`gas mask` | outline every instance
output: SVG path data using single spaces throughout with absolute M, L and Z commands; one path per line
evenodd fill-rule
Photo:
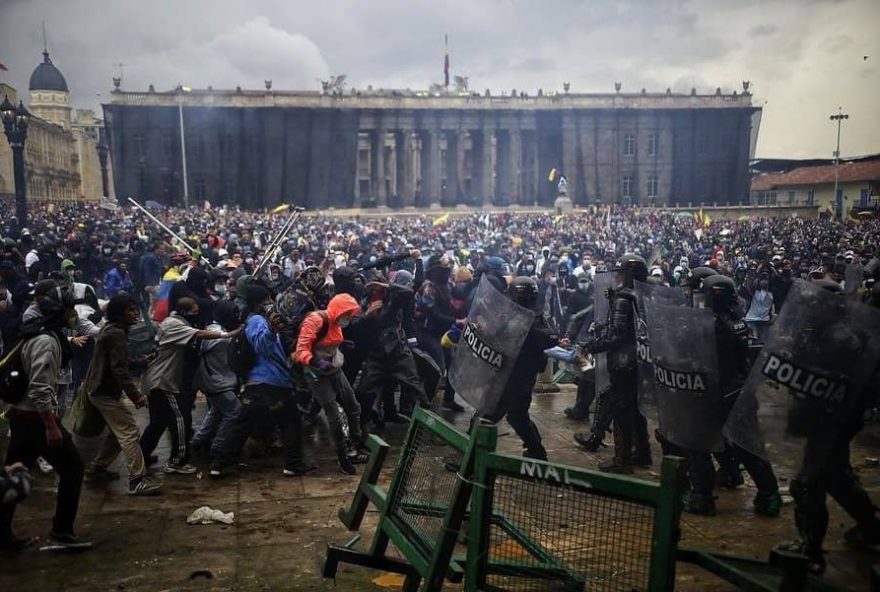
M 219 295 L 222 296 L 226 294 L 227 292 L 227 288 L 225 284 L 218 284 L 214 286 L 214 292 Z

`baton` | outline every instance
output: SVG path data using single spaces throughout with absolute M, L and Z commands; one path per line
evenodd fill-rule
M 196 254 L 197 250 L 190 246 L 187 242 L 158 219 L 131 197 L 130 196 L 126 199 L 145 214 L 155 223 L 161 228 L 170 234 L 174 238 L 178 240 L 183 246 L 193 254 Z M 208 267 L 212 267 L 209 261 L 205 257 L 200 254 L 200 262 Z
M 294 206 L 294 213 L 290 216 L 281 229 L 268 246 L 265 254 L 251 274 L 253 277 L 257 277 L 261 271 L 272 258 L 279 247 L 293 228 L 296 222 L 304 210 L 303 207 Z

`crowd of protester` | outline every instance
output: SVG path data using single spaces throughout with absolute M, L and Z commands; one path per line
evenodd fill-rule
M 82 482 L 121 479 L 110 467 L 122 454 L 132 495 L 158 494 L 163 484 L 149 470 L 161 461 L 165 475 L 193 475 L 203 459 L 211 477 L 221 478 L 239 469 L 248 438 L 285 449 L 283 474 L 305 475 L 316 469 L 303 434 L 324 415 L 340 472 L 352 475 L 366 458 L 365 434 L 387 422 L 402 422 L 415 405 L 431 406 L 442 389 L 441 405 L 452 412 L 464 411 L 446 377 L 451 357 L 447 333 L 465 323 L 472 292 L 483 275 L 502 285 L 516 277 L 531 277 L 537 289 L 536 304 L 548 326 L 563 337 L 595 274 L 610 269 L 623 253 L 637 253 L 650 265 L 650 275 L 666 285 L 683 285 L 695 267 L 708 267 L 735 280 L 747 322 L 760 340 L 795 278 L 830 279 L 868 297 L 880 272 L 876 251 L 880 241 L 880 222 L 784 217 L 710 221 L 704 216 L 649 209 L 598 208 L 565 214 L 509 212 L 431 216 L 420 214 L 340 217 L 306 214 L 299 218 L 267 263 L 262 261 L 292 212 L 251 212 L 228 208 L 156 210 L 154 215 L 193 247 L 191 251 L 137 209 L 55 204 L 32 209 L 26 229 L 0 209 L 0 357 L 18 356 L 29 381 L 20 400 L 7 402 L 5 415 L 11 428 L 7 467 L 0 472 L 0 548 L 15 550 L 28 542 L 13 535 L 12 516 L 31 483 L 26 471 L 36 465 L 59 473 L 58 506 L 49 538 L 60 547 L 88 547 L 73 531 Z M 106 427 L 98 455 L 84 460 L 61 419 L 85 396 Z M 193 408 L 201 392 L 209 408 L 200 425 L 193 425 Z M 161 460 L 155 452 L 166 430 L 171 438 L 170 457 Z M 139 430 L 134 409 L 147 406 L 148 426 Z M 859 267 L 856 281 L 847 271 Z

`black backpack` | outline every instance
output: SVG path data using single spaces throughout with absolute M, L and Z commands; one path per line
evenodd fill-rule
M 29 385 L 29 379 L 23 364 L 22 354 L 25 343 L 30 339 L 39 335 L 51 335 L 57 339 L 51 331 L 39 331 L 39 332 L 23 337 L 16 341 L 12 348 L 0 359 L 0 400 L 10 405 L 16 405 L 24 399 Z
M 242 330 L 231 340 L 227 353 L 227 361 L 230 368 L 237 376 L 240 383 L 244 383 L 248 375 L 257 363 L 256 355 L 251 344 L 247 338 L 243 325 Z

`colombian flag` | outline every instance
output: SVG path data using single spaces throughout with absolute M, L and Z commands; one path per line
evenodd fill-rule
M 157 299 L 153 311 L 152 320 L 160 324 L 169 314 L 171 289 L 181 277 L 176 268 L 172 266 L 164 275 L 158 288 Z
M 444 224 L 449 220 L 450 214 L 449 212 L 448 212 L 444 214 L 435 219 L 432 224 L 434 226 L 440 226 Z

